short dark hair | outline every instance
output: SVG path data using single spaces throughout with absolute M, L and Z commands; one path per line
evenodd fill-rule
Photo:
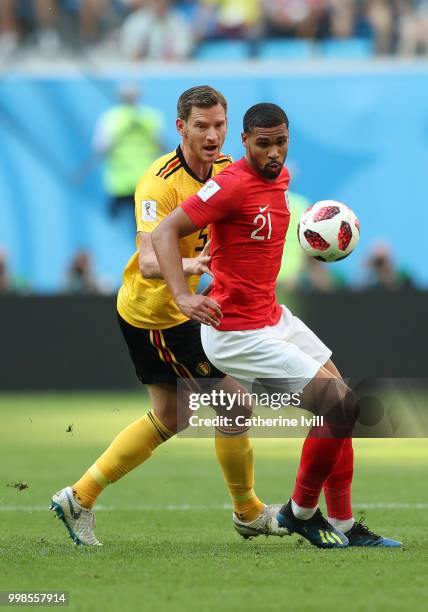
M 227 114 L 227 102 L 224 96 L 220 92 L 209 86 L 204 85 L 190 88 L 181 94 L 177 104 L 177 117 L 185 121 L 189 119 L 192 109 L 195 106 L 201 108 L 210 108 L 218 104 L 222 105 Z
M 284 110 L 275 104 L 269 103 L 260 103 L 251 107 L 245 114 L 243 121 L 243 129 L 244 133 L 248 134 L 256 127 L 266 128 L 275 127 L 284 123 L 289 127 L 289 120 Z

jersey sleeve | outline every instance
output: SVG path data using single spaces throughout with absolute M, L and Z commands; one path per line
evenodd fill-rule
M 177 203 L 174 190 L 164 179 L 154 176 L 144 176 L 137 185 L 135 196 L 135 211 L 137 230 L 138 231 L 151 233 L 163 219 L 169 215 L 177 206 Z
M 239 191 L 239 181 L 232 175 L 222 173 L 209 181 L 202 187 L 198 193 L 191 197 L 181 204 L 183 209 L 197 228 L 202 228 L 212 223 L 228 217 L 232 215 L 237 205 L 241 200 L 243 196 Z

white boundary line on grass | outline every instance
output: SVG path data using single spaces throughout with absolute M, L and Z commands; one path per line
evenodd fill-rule
M 100 505 L 96 507 L 96 511 L 136 511 L 140 512 L 149 511 L 196 511 L 219 510 L 232 510 L 231 504 L 221 504 L 219 505 L 146 505 L 124 506 L 116 506 Z M 353 504 L 353 508 L 361 510 L 382 509 L 405 510 L 403 509 L 420 510 L 424 510 L 428 509 L 428 503 L 406 503 L 384 502 L 376 503 L 361 503 Z M 0 505 L 0 512 L 35 512 L 48 510 L 48 505 L 44 506 L 29 506 L 7 505 Z

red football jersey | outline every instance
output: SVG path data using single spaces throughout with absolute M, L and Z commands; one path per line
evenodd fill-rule
M 219 303 L 224 316 L 218 328 L 222 331 L 256 329 L 277 323 L 281 315 L 281 310 L 275 295 L 276 280 L 281 264 L 284 244 L 290 218 L 287 193 L 290 176 L 285 166 L 277 180 L 269 181 L 252 168 L 245 158 L 232 164 L 210 181 L 195 195 L 186 200 L 182 206 L 196 227 L 200 229 L 210 224 L 211 252 L 211 269 L 214 276 L 210 297 Z

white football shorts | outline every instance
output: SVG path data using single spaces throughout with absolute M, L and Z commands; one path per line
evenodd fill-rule
M 239 380 L 251 382 L 257 379 L 276 379 L 286 386 L 291 392 L 300 392 L 310 380 L 314 378 L 319 369 L 330 359 L 332 352 L 298 317 L 294 316 L 288 308 L 282 305 L 282 316 L 277 324 L 254 330 L 232 331 L 220 331 L 210 326 L 201 325 L 201 338 L 204 351 L 211 362 L 221 371 Z

